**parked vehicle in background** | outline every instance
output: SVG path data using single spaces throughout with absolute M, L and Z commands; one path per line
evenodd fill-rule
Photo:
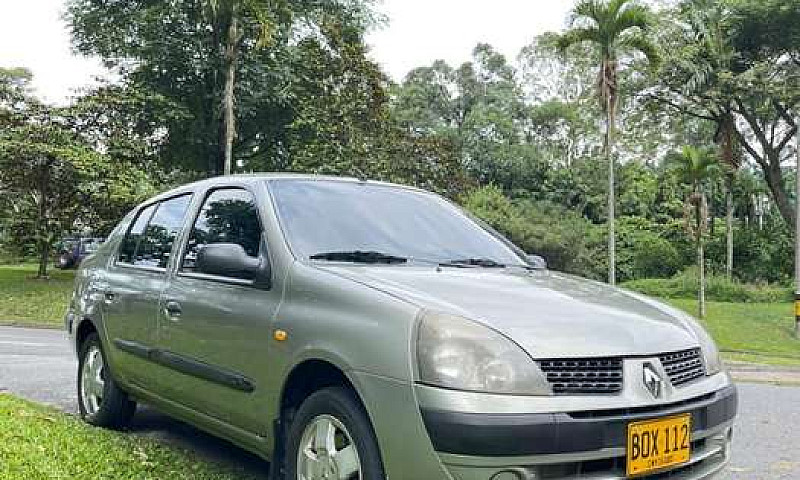
M 351 479 L 376 480 L 518 480 L 572 478 L 709 479 L 727 463 L 738 396 L 712 339 L 689 315 L 632 292 L 552 271 L 447 200 L 419 189 L 368 181 L 293 175 L 257 175 L 214 178 L 179 188 L 149 200 L 127 215 L 96 253 L 81 264 L 65 323 L 78 355 L 78 404 L 82 418 L 95 425 L 120 428 L 129 421 L 138 402 L 144 402 L 272 460 L 273 477 L 295 480 Z
M 105 239 L 98 237 L 69 237 L 63 239 L 56 247 L 56 257 L 55 266 L 60 269 L 64 269 L 77 268 L 83 259 L 97 251 Z

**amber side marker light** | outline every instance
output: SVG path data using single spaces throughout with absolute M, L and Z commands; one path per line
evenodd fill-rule
M 278 329 L 274 331 L 274 339 L 277 341 L 282 342 L 288 339 L 288 334 L 286 331 Z

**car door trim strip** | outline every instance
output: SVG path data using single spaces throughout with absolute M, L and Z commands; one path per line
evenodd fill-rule
M 114 343 L 116 347 L 125 352 L 141 358 L 145 359 L 187 375 L 205 380 L 247 393 L 252 393 L 255 389 L 254 382 L 243 375 L 174 353 L 140 344 L 141 343 L 115 338 Z

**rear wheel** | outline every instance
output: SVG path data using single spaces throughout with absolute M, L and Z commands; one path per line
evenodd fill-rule
M 342 387 L 331 387 L 315 392 L 303 402 L 293 420 L 288 433 L 286 455 L 286 480 L 381 480 L 385 478 L 376 438 L 364 408 L 352 392 Z
M 91 333 L 81 345 L 79 359 L 77 385 L 79 410 L 82 418 L 89 423 L 98 426 L 117 429 L 126 426 L 135 412 L 136 404 L 128 398 L 127 394 L 118 387 L 110 374 L 101 345 L 99 337 L 96 333 Z

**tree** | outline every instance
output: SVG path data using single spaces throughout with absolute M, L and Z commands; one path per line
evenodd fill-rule
M 529 121 L 533 118 L 523 100 L 524 95 L 516 79 L 516 72 L 503 55 L 487 44 L 478 44 L 472 51 L 472 60 L 456 68 L 439 59 L 430 66 L 416 68 L 407 75 L 402 84 L 394 88 L 390 114 L 392 118 L 412 136 L 437 140 L 451 145 L 467 171 L 479 184 L 496 184 L 511 194 L 527 191 L 542 183 L 542 174 L 546 167 L 541 148 L 526 139 L 527 135 L 534 128 Z
M 12 228 L 13 235 L 21 242 L 27 237 L 35 243 L 39 256 L 38 278 L 47 278 L 47 267 L 52 246 L 62 233 L 71 230 L 85 200 L 83 186 L 95 175 L 97 164 L 106 160 L 103 156 L 96 153 L 71 131 L 61 126 L 46 115 L 39 115 L 35 122 L 5 130 L 0 138 L 0 186 L 12 200 L 14 208 L 19 214 Z
M 680 179 L 690 186 L 690 194 L 686 197 L 684 215 L 687 233 L 691 235 L 695 243 L 697 258 L 699 288 L 698 293 L 698 316 L 703 319 L 705 315 L 705 265 L 704 240 L 707 232 L 708 208 L 705 189 L 705 183 L 719 172 L 717 160 L 710 150 L 685 145 L 681 152 L 668 155 L 666 159 L 666 167 Z
M 268 45 L 272 40 L 272 33 L 279 16 L 284 22 L 291 14 L 288 4 L 281 0 L 202 0 L 215 36 L 221 40 L 224 78 L 222 105 L 222 134 L 223 174 L 228 175 L 232 173 L 233 159 L 233 144 L 236 133 L 235 97 L 236 73 L 247 31 L 242 24 L 247 16 L 255 18 L 259 27 L 257 33 L 258 37 L 251 40 L 261 47 Z
M 91 0 L 69 0 L 67 18 L 71 27 L 73 46 L 82 53 L 101 57 L 109 66 L 118 69 L 125 83 L 167 100 L 185 114 L 184 118 L 164 117 L 165 142 L 159 152 L 160 162 L 170 168 L 181 168 L 213 175 L 224 172 L 227 158 L 231 169 L 235 169 L 238 162 L 245 162 L 243 169 L 262 168 L 278 169 L 288 164 L 286 144 L 289 126 L 296 120 L 303 96 L 295 87 L 307 79 L 341 89 L 353 88 L 347 76 L 319 77 L 321 69 L 304 64 L 299 58 L 306 53 L 297 48 L 299 42 L 315 42 L 322 49 L 330 48 L 333 58 L 355 43 L 362 44 L 366 29 L 376 21 L 369 0 L 206 0 L 199 2 L 155 2 L 144 0 L 108 3 Z M 347 43 L 328 37 L 335 23 L 348 30 Z
M 730 0 L 686 0 L 679 5 L 672 27 L 665 34 L 665 51 L 670 53 L 657 77 L 662 90 L 653 96 L 684 114 L 713 122 L 717 129 L 715 139 L 720 146 L 725 163 L 734 169 L 742 162 L 737 152 L 741 147 L 761 169 L 777 208 L 787 225 L 794 225 L 794 212 L 784 183 L 782 164 L 790 154 L 790 143 L 797 129 L 791 112 L 800 102 L 797 86 L 800 80 L 796 55 L 787 50 L 783 41 L 765 33 L 767 24 L 787 22 L 776 31 L 785 31 L 790 38 L 797 28 L 791 21 L 798 8 L 798 0 Z
M 59 110 L 59 122 L 73 132 L 95 151 L 101 152 L 109 161 L 96 163 L 94 177 L 103 181 L 95 181 L 83 186 L 84 194 L 90 201 L 85 202 L 80 219 L 84 224 L 91 225 L 94 235 L 105 236 L 118 222 L 120 218 L 138 203 L 156 194 L 166 186 L 184 183 L 198 179 L 191 172 L 171 171 L 164 170 L 158 162 L 158 153 L 167 140 L 161 130 L 166 121 L 186 119 L 185 112 L 161 96 L 123 85 L 103 85 L 85 93 L 70 106 Z
M 773 198 L 783 219 L 791 229 L 795 226 L 795 210 L 791 204 L 784 180 L 782 165 L 789 158 L 791 151 L 790 143 L 800 128 L 796 123 L 796 116 L 791 113 L 800 106 L 800 92 L 797 87 L 800 83 L 800 33 L 800 0 L 731 0 L 729 5 L 728 32 L 739 59 L 738 67 L 731 79 L 732 88 L 736 90 L 735 109 L 743 120 L 745 127 L 738 130 L 737 135 L 745 150 L 761 168 Z
M 675 48 L 669 48 L 657 77 L 662 89 L 653 97 L 671 106 L 682 104 L 685 114 L 713 123 L 715 129 L 713 140 L 719 147 L 720 160 L 725 169 L 726 243 L 726 274 L 731 279 L 733 270 L 733 207 L 732 188 L 735 175 L 742 163 L 741 148 L 736 134 L 735 99 L 726 83 L 726 73 L 736 68 L 736 53 L 725 30 L 725 13 L 721 4 L 716 0 L 690 0 L 679 5 L 678 17 L 672 27 L 666 29 L 671 42 L 679 41 Z
M 11 126 L 17 124 L 25 117 L 19 114 L 34 100 L 30 94 L 30 83 L 32 80 L 32 74 L 28 69 L 22 68 L 4 68 L 0 67 L 0 127 Z
M 648 9 L 629 0 L 580 0 L 574 9 L 571 28 L 558 39 L 558 45 L 563 50 L 575 44 L 590 43 L 596 46 L 600 53 L 600 67 L 597 79 L 598 97 L 606 117 L 605 153 L 607 158 L 609 175 L 608 210 L 608 243 L 609 267 L 608 280 L 612 285 L 616 283 L 615 252 L 615 164 L 613 151 L 615 122 L 619 91 L 618 78 L 620 57 L 633 52 L 641 52 L 653 63 L 659 58 L 655 46 L 649 39 L 646 34 L 651 22 Z

